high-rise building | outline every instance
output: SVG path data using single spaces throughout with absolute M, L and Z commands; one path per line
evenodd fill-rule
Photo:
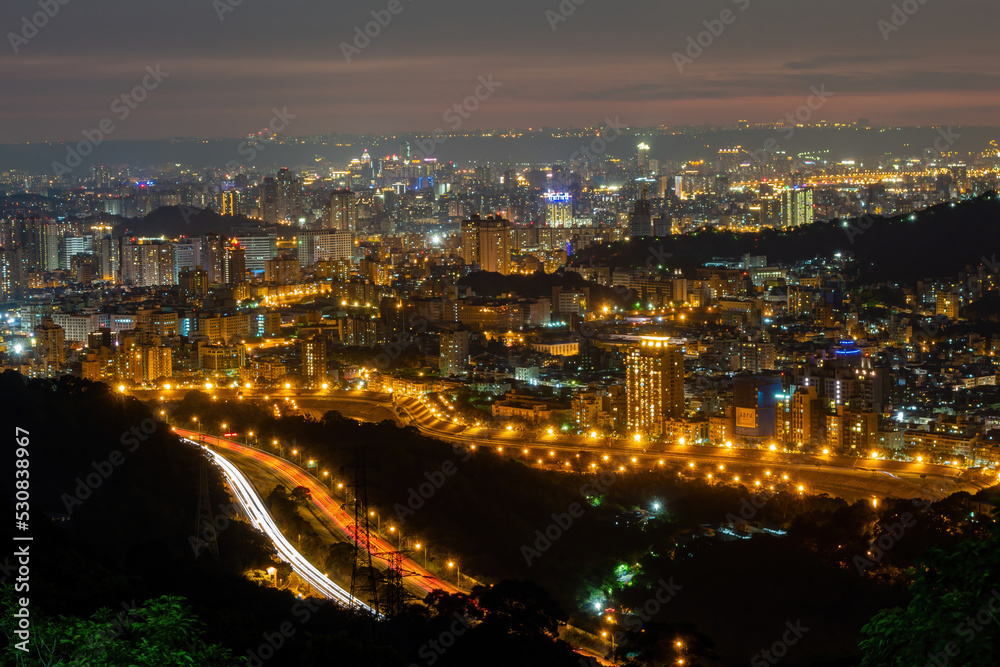
M 258 218 L 262 220 L 267 224 L 275 224 L 278 220 L 278 187 L 277 180 L 273 177 L 265 177 L 259 189 L 259 195 Z
M 61 227 L 56 221 L 45 221 L 43 228 L 43 254 L 44 270 L 49 271 L 54 271 L 59 269 L 59 242 L 62 231 Z
M 642 199 L 636 201 L 634 207 L 630 220 L 630 237 L 634 239 L 644 237 L 650 237 L 654 235 L 650 201 L 645 198 L 645 190 L 644 190 Z
M 675 177 L 674 191 L 677 198 L 683 200 L 687 200 L 690 196 L 690 188 L 688 187 L 689 181 L 682 174 Z
M 361 260 L 359 264 L 359 275 L 363 278 L 366 283 L 376 285 L 391 285 L 394 275 L 392 264 L 387 262 L 383 262 L 373 257 L 368 257 Z
M 345 232 L 357 232 L 357 203 L 353 193 L 350 189 L 333 190 L 330 196 L 328 217 L 326 227 L 327 229 Z
M 572 195 L 568 193 L 550 192 L 545 195 L 546 203 L 546 222 L 549 227 L 568 227 L 572 226 L 573 209 L 572 202 Z
M 440 375 L 444 378 L 465 374 L 469 363 L 469 349 L 470 333 L 463 331 L 442 333 L 440 337 Z
M 21 275 L 26 276 L 33 271 L 44 270 L 45 256 L 44 221 L 34 220 L 1 220 L 0 225 L 2 232 L 0 243 L 7 250 L 20 250 Z
M 121 258 L 119 250 L 119 245 L 111 235 L 107 235 L 102 238 L 95 240 L 94 246 L 94 250 L 100 260 L 101 278 L 107 281 L 113 281 L 117 279 L 120 274 L 120 262 Z
M 24 289 L 21 266 L 21 250 L 9 250 L 0 248 L 0 303 L 19 299 L 23 297 Z
M 221 193 L 221 214 L 231 216 L 241 215 L 242 211 L 242 200 L 239 192 L 235 190 L 228 190 Z
M 813 196 L 813 190 L 796 188 L 783 191 L 781 195 L 781 227 L 786 228 L 792 228 L 814 223 Z
M 468 220 L 464 220 L 461 225 L 463 259 L 468 266 L 478 265 L 480 270 L 505 274 L 511 273 L 510 242 L 510 222 L 498 216 L 481 219 L 478 215 L 474 215 Z
M 320 230 L 299 232 L 297 236 L 298 260 L 300 266 L 304 268 L 312 266 L 318 262 L 325 261 L 350 261 L 354 251 L 353 234 L 349 232 Z
M 775 351 L 774 344 L 769 342 L 747 341 L 742 341 L 739 345 L 739 370 L 748 371 L 752 373 L 759 373 L 775 369 Z
M 71 235 L 67 235 L 60 239 L 58 243 L 59 251 L 59 268 L 63 270 L 71 269 L 73 257 L 80 254 L 92 254 L 94 251 L 93 247 L 94 239 L 93 235 L 85 235 L 81 236 Z
M 101 277 L 101 271 L 99 258 L 93 254 L 77 254 L 72 257 L 70 269 L 75 282 L 83 284 L 88 284 Z
M 962 305 L 962 297 L 960 291 L 956 289 L 950 290 L 941 290 L 936 292 L 935 299 L 935 311 L 936 315 L 946 317 L 950 319 L 958 319 Z
M 203 265 L 202 253 L 203 243 L 202 238 L 189 238 L 182 239 L 174 244 L 175 252 L 175 272 L 178 276 L 182 271 L 199 268 Z
M 734 407 L 735 425 L 734 432 L 736 436 L 752 440 L 771 438 L 776 435 L 776 410 L 778 397 L 782 392 L 781 376 L 744 374 L 734 377 Z
M 377 319 L 362 315 L 352 315 L 339 320 L 341 340 L 344 344 L 350 346 L 374 348 L 378 343 L 378 324 Z
M 825 414 L 822 408 L 822 404 L 815 386 L 796 388 L 791 398 L 790 409 L 790 427 L 788 443 L 795 446 L 802 445 L 818 444 L 824 440 L 825 422 Z
M 841 444 L 844 454 L 851 455 L 866 455 L 877 443 L 878 425 L 877 427 L 878 417 L 876 413 L 847 409 L 842 406 L 837 409 L 842 419 Z
M 318 336 L 313 336 L 302 341 L 302 374 L 307 377 L 315 384 L 321 384 L 326 380 L 327 368 L 327 360 L 326 343 L 325 338 Z
M 299 264 L 296 258 L 292 257 L 276 257 L 265 262 L 264 281 L 270 284 L 276 284 L 283 285 L 293 283 L 298 279 L 299 271 Z
M 644 143 L 640 143 L 637 147 L 637 165 L 640 172 L 644 172 L 648 171 L 649 165 L 649 158 L 650 146 Z
M 224 240 L 214 233 L 210 233 L 202 238 L 202 243 L 201 258 L 202 262 L 201 267 L 206 271 L 208 280 L 210 284 L 221 284 L 225 282 L 225 272 L 224 265 L 225 257 Z
M 267 229 L 263 228 L 247 227 L 233 230 L 230 239 L 238 241 L 239 246 L 245 250 L 245 269 L 255 274 L 262 274 L 265 269 L 265 262 L 277 256 L 277 233 L 273 228 Z
M 751 205 L 750 210 L 758 215 L 755 221 L 760 227 L 776 227 L 781 224 L 782 206 L 782 202 L 781 198 L 772 196 L 762 196 L 759 205 Z
M 287 223 L 297 222 L 299 207 L 299 190 L 298 181 L 288 168 L 281 168 L 278 173 L 276 181 L 277 192 L 276 213 L 278 222 Z
M 246 249 L 241 245 L 239 240 L 234 238 L 228 242 L 225 249 L 224 268 L 224 283 L 230 285 L 246 282 Z
M 203 295 L 207 294 L 209 286 L 208 273 L 199 267 L 194 269 L 185 269 L 181 270 L 178 276 L 178 286 L 191 295 Z
M 681 349 L 669 343 L 669 339 L 657 337 L 643 337 L 639 346 L 631 348 L 628 353 L 627 366 L 627 399 L 629 428 L 639 433 L 657 435 L 665 433 L 665 421 L 684 416 L 684 356 Z
M 121 237 L 121 280 L 122 284 L 145 287 L 177 284 L 174 269 L 174 246 L 159 239 L 144 239 L 133 237 Z
M 60 373 L 65 363 L 65 337 L 63 328 L 55 324 L 51 318 L 45 317 L 39 325 L 34 328 L 33 334 L 35 349 L 35 357 L 38 374 L 44 377 L 52 377 Z

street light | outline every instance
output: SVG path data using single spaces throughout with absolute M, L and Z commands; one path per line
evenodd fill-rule
M 422 545 L 421 543 L 415 543 L 415 547 L 418 551 L 423 549 L 424 555 L 424 569 L 427 570 L 427 552 L 426 545 Z
M 380 529 L 380 516 L 376 511 L 372 510 L 368 515 L 376 517 L 377 525 L 377 532 L 381 532 Z
M 456 586 L 460 586 L 460 568 L 457 563 L 453 561 L 449 561 L 447 565 L 449 569 L 453 567 L 456 569 Z
M 272 578 L 273 576 L 275 586 L 277 586 L 277 578 L 276 576 L 277 570 L 275 567 L 271 566 L 271 567 L 267 568 L 267 572 Z

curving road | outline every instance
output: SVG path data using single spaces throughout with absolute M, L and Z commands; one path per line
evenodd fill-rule
M 281 559 L 290 564 L 293 570 L 305 581 L 328 598 L 332 599 L 349 608 L 360 608 L 375 613 L 368 605 L 354 598 L 345 590 L 321 573 L 290 544 L 278 528 L 253 485 L 237 467 L 218 452 L 185 436 L 191 433 L 175 430 L 189 443 L 202 447 L 221 470 L 237 500 L 243 508 L 253 525 L 267 535 L 275 546 Z
M 852 501 L 881 497 L 940 499 L 959 491 L 975 492 L 996 484 L 998 478 L 953 467 L 926 463 L 778 452 L 754 449 L 654 444 L 581 436 L 530 434 L 474 428 L 450 421 L 445 408 L 428 397 L 401 397 L 394 401 L 392 395 L 365 391 L 314 391 L 299 389 L 263 391 L 220 388 L 215 390 L 221 398 L 268 398 L 274 401 L 292 400 L 301 412 L 319 419 L 326 410 L 338 410 L 348 417 L 368 421 L 392 420 L 401 425 L 413 425 L 426 435 L 455 443 L 490 446 L 497 450 L 515 454 L 554 469 L 572 470 L 577 458 L 591 457 L 603 466 L 602 456 L 608 456 L 611 463 L 633 469 L 656 469 L 661 461 L 695 465 L 689 472 L 704 475 L 713 472 L 718 482 L 718 465 L 731 466 L 745 479 L 766 482 L 765 472 L 778 469 L 793 475 L 795 484 L 802 484 L 808 493 L 826 493 Z M 178 400 L 189 390 L 176 388 L 172 390 L 141 390 L 130 392 L 146 400 Z
M 450 420 L 442 406 L 425 397 L 402 397 L 393 404 L 398 416 L 424 433 L 439 439 L 475 446 L 489 446 L 534 459 L 542 465 L 571 469 L 578 454 L 602 461 L 597 467 L 622 464 L 635 470 L 637 465 L 653 470 L 668 460 L 688 464 L 695 475 L 712 473 L 720 480 L 719 465 L 724 471 L 741 470 L 744 483 L 767 482 L 767 473 L 795 475 L 788 483 L 802 484 L 809 493 L 827 493 L 852 501 L 874 497 L 924 497 L 937 500 L 962 490 L 973 492 L 995 485 L 997 478 L 953 467 L 916 462 L 791 453 L 762 449 L 730 448 L 695 445 L 671 445 L 558 434 L 542 436 L 465 426 Z
M 197 440 L 214 448 L 209 450 L 214 456 L 227 462 L 231 467 L 244 468 L 249 464 L 261 466 L 290 489 L 299 486 L 306 487 L 311 492 L 314 508 L 334 535 L 352 543 L 356 540 L 352 528 L 354 521 L 353 515 L 344 509 L 341 501 L 332 497 L 326 487 L 311 475 L 292 463 L 257 449 L 244 446 L 232 441 L 179 428 L 174 428 L 177 434 L 188 439 Z M 404 555 L 402 566 L 405 582 L 425 595 L 435 590 L 442 590 L 448 593 L 462 592 L 458 587 L 434 575 L 411 558 Z M 398 549 L 387 540 L 374 532 L 370 535 L 369 551 L 373 560 L 383 567 L 388 567 L 386 555 Z

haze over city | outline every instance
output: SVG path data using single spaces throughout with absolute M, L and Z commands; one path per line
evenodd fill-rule
M 965 0 L 943 3 L 875 3 L 862 0 L 804 5 L 792 1 L 634 2 L 612 6 L 596 1 L 469 3 L 441 0 L 400 0 L 398 14 L 388 14 L 387 4 L 179 0 L 171 3 L 65 3 L 31 40 L 23 41 L 23 19 L 40 10 L 36 2 L 8 2 L 0 11 L 11 47 L 0 56 L 0 85 L 13 101 L 0 112 L 0 142 L 67 141 L 107 113 L 112 100 L 131 89 L 149 65 L 159 65 L 170 77 L 116 135 L 117 140 L 179 136 L 228 137 L 259 129 L 272 106 L 286 106 L 298 116 L 290 134 L 427 132 L 440 125 L 443 111 L 473 93 L 479 76 L 491 75 L 503 85 L 465 129 L 593 125 L 610 113 L 635 126 L 774 121 L 803 104 L 811 86 L 824 85 L 836 95 L 822 111 L 824 120 L 847 122 L 863 117 L 884 125 L 993 125 L 997 98 L 994 30 L 1000 10 L 994 4 Z M 690 47 L 725 11 L 733 17 L 694 50 Z M 369 37 L 363 33 L 374 12 L 391 17 Z M 704 52 L 679 69 L 674 53 L 689 58 L 700 47 Z
M 2 664 L 155 667 L 469 667 L 947 667 L 1000 665 L 1000 259 L 1000 131 L 995 4 L 966 0 L 805 3 L 788 0 L 459 2 L 440 0 L 345 2 L 10 0 L 0 9 L 7 44 L 0 55 L 0 399 L 11 538 L 0 556 Z

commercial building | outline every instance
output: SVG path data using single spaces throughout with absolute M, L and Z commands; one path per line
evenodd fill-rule
M 643 337 L 639 346 L 628 349 L 627 380 L 628 428 L 640 433 L 657 435 L 665 433 L 666 421 L 683 416 L 684 412 L 684 355 L 681 349 L 669 344 L 669 339 L 656 337 Z
M 470 266 L 478 266 L 480 270 L 505 274 L 511 273 L 510 242 L 510 224 L 508 220 L 498 217 L 490 217 L 483 219 L 474 214 L 469 220 L 464 220 L 461 224 L 462 250 L 464 262 Z
M 463 331 L 442 333 L 440 337 L 440 376 L 447 377 L 465 374 L 469 364 L 469 353 L 470 333 Z

